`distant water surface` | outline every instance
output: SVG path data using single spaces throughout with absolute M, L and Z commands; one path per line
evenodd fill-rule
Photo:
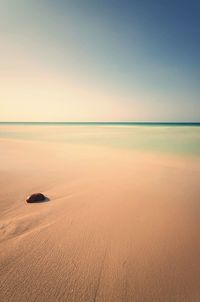
M 111 148 L 122 148 L 134 151 L 140 151 L 175 154 L 179 155 L 200 156 L 200 123 L 0 123 L 0 138 L 17 139 L 39 141 L 58 142 L 62 142 L 70 144 L 92 145 L 102 147 L 100 146 Z

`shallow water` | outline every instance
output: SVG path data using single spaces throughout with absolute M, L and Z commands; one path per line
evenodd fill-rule
M 145 123 L 141 124 L 135 123 L 56 123 L 0 123 L 0 138 L 4 138 L 28 140 L 54 142 L 64 142 L 68 144 L 88 145 L 112 148 L 121 148 L 135 151 L 139 151 L 164 153 L 180 155 L 200 156 L 200 124 L 195 124 L 173 123 L 169 124 L 165 123 Z

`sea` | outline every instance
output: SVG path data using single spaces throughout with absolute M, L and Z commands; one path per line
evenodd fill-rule
M 0 122 L 0 139 L 2 138 L 31 141 L 54 142 L 61 142 L 72 145 L 71 144 L 92 146 L 123 149 L 140 152 L 140 151 L 156 153 L 164 153 L 178 155 L 200 157 L 200 123 L 189 123 L 183 122 L 179 123 L 163 122 L 81 122 Z

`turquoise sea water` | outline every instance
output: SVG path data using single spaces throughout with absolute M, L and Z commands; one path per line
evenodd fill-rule
M 39 141 L 58 142 L 63 142 L 69 144 L 75 144 L 99 146 L 122 149 L 126 149 L 138 151 L 147 151 L 161 153 L 166 153 L 179 155 L 200 156 L 200 123 L 0 123 L 0 138 L 8 138 Z

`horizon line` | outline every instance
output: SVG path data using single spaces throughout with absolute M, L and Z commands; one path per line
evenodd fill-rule
M 200 120 L 199 122 L 183 121 L 96 121 L 98 122 L 94 121 L 0 121 L 0 124 L 180 124 L 178 125 L 183 124 L 188 125 L 186 124 L 200 125 Z

